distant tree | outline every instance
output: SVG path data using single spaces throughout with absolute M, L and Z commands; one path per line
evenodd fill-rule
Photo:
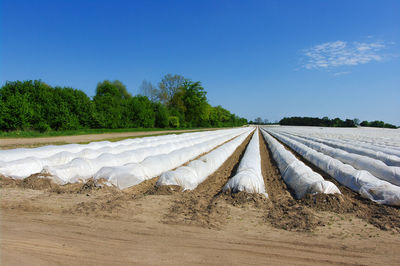
M 268 124 L 269 122 L 269 120 L 268 119 L 264 119 L 264 124 Z
M 131 98 L 128 102 L 128 112 L 130 115 L 129 119 L 132 126 L 135 127 L 150 128 L 154 127 L 155 123 L 155 119 L 156 119 L 152 104 L 152 102 L 145 96 L 138 95 Z
M 148 97 L 150 101 L 154 102 L 158 101 L 159 97 L 159 93 L 160 93 L 156 86 L 155 86 L 150 82 L 146 80 L 143 80 L 142 84 L 140 86 L 139 90 L 141 95 Z
M 369 122 L 369 126 L 372 127 L 379 127 L 383 128 L 385 123 L 382 121 L 374 120 L 376 121 Z
M 31 105 L 31 103 L 27 94 L 20 94 L 18 92 L 12 95 L 8 95 L 2 106 L 0 111 L 6 115 L 2 116 L 2 121 L 1 128 L 4 130 L 14 130 L 21 129 L 19 130 L 29 129 L 31 126 L 31 120 L 34 114 L 34 109 Z
M 96 124 L 98 128 L 121 128 L 126 127 L 127 123 L 127 117 L 129 112 L 126 109 L 127 101 L 123 101 L 119 98 L 107 94 L 99 97 L 97 94 L 94 98 L 95 111 L 94 118 Z
M 347 118 L 344 122 L 343 126 L 346 127 L 355 127 L 356 125 L 354 122 L 354 120 L 348 119 Z
M 168 119 L 169 115 L 167 108 L 165 106 L 158 102 L 154 103 L 153 102 L 153 107 L 155 115 L 155 127 L 159 128 L 163 128 L 168 127 L 169 123 Z
M 223 126 L 230 126 L 231 113 L 227 110 L 223 108 L 223 107 L 219 105 L 220 106 L 212 107 L 210 111 L 209 119 L 211 126 L 216 126 L 218 127 Z
M 335 118 L 331 120 L 327 117 L 323 117 L 322 119 L 318 118 L 310 117 L 285 117 L 279 121 L 279 124 L 284 125 L 305 126 L 315 126 L 336 127 L 354 127 L 355 125 L 353 120 L 347 119 L 344 121 L 339 118 Z
M 360 120 L 358 118 L 354 118 L 353 121 L 356 126 L 360 125 Z
M 128 116 L 130 116 L 128 109 L 128 101 L 133 98 L 127 91 L 126 87 L 119 81 L 110 81 L 106 80 L 98 83 L 96 90 L 96 94 L 93 99 L 95 111 L 94 118 L 94 122 L 96 125 L 96 127 L 103 128 L 121 128 L 128 127 L 132 126 L 132 119 Z
M 389 123 L 385 123 L 384 126 L 386 128 L 391 128 L 395 129 L 398 127 L 394 125 Z
M 117 80 L 113 81 L 105 80 L 103 82 L 99 82 L 97 85 L 96 92 L 96 96 L 104 96 L 108 95 L 114 97 L 116 97 L 122 99 L 128 99 L 132 97 L 127 90 L 124 84 L 121 82 Z
M 369 122 L 365 120 L 366 121 L 361 122 L 360 125 L 360 126 L 367 127 L 372 127 L 387 128 L 391 128 L 396 129 L 397 127 L 397 126 L 387 123 L 382 122 L 384 121 L 377 121 L 379 120 Z
M 255 123 L 258 124 L 262 124 L 263 121 L 261 117 L 257 117 L 255 120 Z
M 183 86 L 186 80 L 183 76 L 179 75 L 176 75 L 168 74 L 164 76 L 159 84 L 159 88 L 158 99 L 164 104 L 168 104 L 181 87 Z
M 192 126 L 198 127 L 203 125 L 209 118 L 209 106 L 207 101 L 206 92 L 199 81 L 198 82 L 186 81 L 183 85 L 183 102 L 185 106 L 185 118 L 187 123 L 192 123 Z
M 342 120 L 339 118 L 334 118 L 333 121 L 333 126 L 336 127 L 342 127 L 344 123 L 343 120 Z

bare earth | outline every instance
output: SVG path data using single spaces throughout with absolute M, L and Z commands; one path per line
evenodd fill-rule
M 48 180 L 33 176 L 20 182 L 0 176 L 1 216 L 1 265 L 124 265 L 128 264 L 153 265 L 190 265 L 194 264 L 231 265 L 253 264 L 298 265 L 330 264 L 353 265 L 400 265 L 400 209 L 378 205 L 360 198 L 355 193 L 338 185 L 344 195 L 327 195 L 310 196 L 302 200 L 296 200 L 286 188 L 263 140 L 261 138 L 261 150 L 264 178 L 269 199 L 259 195 L 222 193 L 221 189 L 229 178 L 235 174 L 236 168 L 250 137 L 249 137 L 224 164 L 220 169 L 193 191 L 182 193 L 179 187 L 155 187 L 156 178 L 123 191 L 107 187 L 98 187 L 91 180 L 84 184 L 55 185 Z

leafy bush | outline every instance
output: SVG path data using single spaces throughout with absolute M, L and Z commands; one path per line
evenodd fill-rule
M 168 123 L 170 127 L 174 128 L 178 128 L 180 124 L 179 123 L 179 118 L 176 116 L 172 116 L 168 117 Z
M 51 129 L 49 125 L 45 122 L 42 121 L 38 123 L 35 129 L 42 133 L 45 132 L 49 131 Z

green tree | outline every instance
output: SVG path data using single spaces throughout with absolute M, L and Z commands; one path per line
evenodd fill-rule
M 28 129 L 32 126 L 30 122 L 33 115 L 33 110 L 31 104 L 29 100 L 28 95 L 16 93 L 15 95 L 10 95 L 7 99 L 5 103 L 3 104 L 2 111 L 5 115 L 2 119 L 2 129 L 7 130 L 16 130 L 18 129 L 23 130 Z
M 153 108 L 155 115 L 155 127 L 159 128 L 163 128 L 168 127 L 169 123 L 168 118 L 169 114 L 167 108 L 163 105 L 161 103 L 157 102 L 158 103 L 153 103 Z
M 218 105 L 218 106 L 212 108 L 210 111 L 209 119 L 211 126 L 218 127 L 225 126 L 229 126 L 230 121 L 231 117 L 231 113 L 227 110 L 222 107 L 223 106 Z
M 178 91 L 184 84 L 186 80 L 183 76 L 179 75 L 176 75 L 168 74 L 164 76 L 159 84 L 158 100 L 164 104 L 167 105 L 169 104 L 171 100 Z
M 132 97 L 130 93 L 127 90 L 124 84 L 118 80 L 113 81 L 105 80 L 103 82 L 99 82 L 97 85 L 96 90 L 96 96 L 100 97 L 101 96 L 105 96 L 107 95 L 121 99 L 128 99 Z
M 110 81 L 106 80 L 97 84 L 96 93 L 93 100 L 95 107 L 94 121 L 98 127 L 103 128 L 123 128 L 129 126 L 129 120 L 127 108 L 128 102 L 132 97 L 127 91 L 126 87 L 119 81 Z
M 150 128 L 154 127 L 155 123 L 155 114 L 153 108 L 152 103 L 147 97 L 139 95 L 140 96 L 135 96 L 130 99 L 128 103 L 128 109 L 130 116 L 130 121 L 132 126 L 135 127 L 139 127 Z
M 203 125 L 205 121 L 208 121 L 209 115 L 208 103 L 207 101 L 206 92 L 199 81 L 198 82 L 186 81 L 182 88 L 184 92 L 183 95 L 183 101 L 185 108 L 185 118 L 187 123 L 191 123 L 192 126 L 198 127 Z

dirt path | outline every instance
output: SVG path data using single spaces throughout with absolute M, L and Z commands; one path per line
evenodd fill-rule
M 1 221 L 0 242 L 1 250 L 0 265 L 123 265 L 132 264 L 158 265 L 162 264 L 173 265 L 241 265 L 245 264 L 258 265 L 312 265 L 400 265 L 400 240 L 396 225 L 383 218 L 381 224 L 390 224 L 386 227 L 381 227 L 355 212 L 340 212 L 333 204 L 332 211 L 327 207 L 331 203 L 326 198 L 312 197 L 303 201 L 295 200 L 282 180 L 263 139 L 260 142 L 263 174 L 269 199 L 245 193 L 221 193 L 221 189 L 228 179 L 235 174 L 237 166 L 250 138 L 247 138 L 222 167 L 192 192 L 180 192 L 179 188 L 154 189 L 155 178 L 123 191 L 106 187 L 98 187 L 92 182 L 59 186 L 34 177 L 19 182 L 0 177 Z M 361 211 L 370 211 L 376 208 L 365 205 L 354 205 L 362 207 Z M 362 200 L 350 198 L 351 204 Z M 387 206 L 387 211 L 399 210 Z M 346 198 L 349 192 L 344 192 Z
M 0 138 L 0 149 L 6 149 L 24 147 L 35 147 L 43 145 L 56 144 L 83 143 L 87 142 L 105 140 L 133 137 L 156 135 L 168 134 L 188 132 L 199 131 L 211 130 L 215 130 L 215 128 L 210 128 L 208 129 L 200 129 L 178 130 L 153 131 L 135 132 L 108 133 L 98 134 L 79 135 L 69 136 L 44 137 L 32 138 Z

